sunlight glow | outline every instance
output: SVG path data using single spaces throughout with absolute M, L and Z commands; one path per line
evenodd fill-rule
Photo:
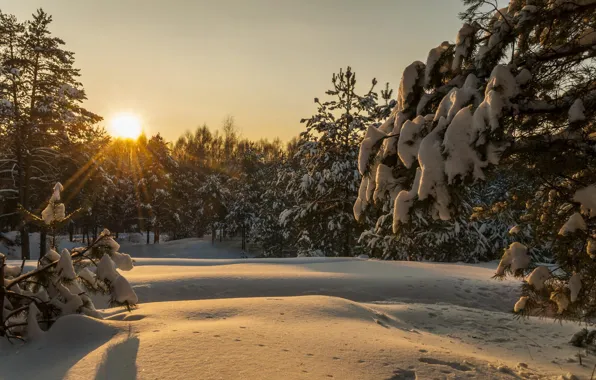
M 142 132 L 141 124 L 141 120 L 137 115 L 130 113 L 121 113 L 116 115 L 111 119 L 110 124 L 110 134 L 116 137 L 123 138 L 135 139 L 139 137 Z

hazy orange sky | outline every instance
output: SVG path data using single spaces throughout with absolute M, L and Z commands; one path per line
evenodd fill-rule
M 0 9 L 24 21 L 40 6 L 54 17 L 52 32 L 66 41 L 66 47 L 76 53 L 76 66 L 82 70 L 82 81 L 89 99 L 85 106 L 104 117 L 106 125 L 112 116 L 120 112 L 132 112 L 139 115 L 148 134 L 160 133 L 172 141 L 185 131 L 207 122 L 212 129 L 219 128 L 226 115 L 233 115 L 243 136 L 254 139 L 262 137 L 288 140 L 303 130 L 299 120 L 316 112 L 313 97 L 323 97 L 330 84 L 331 74 L 350 64 L 362 85 L 368 85 L 373 77 L 397 87 L 403 68 L 414 60 L 425 60 L 429 50 L 445 40 L 454 41 L 461 24 L 456 15 L 463 9 L 460 0 L 184 0 L 51 0 L 0 0 Z

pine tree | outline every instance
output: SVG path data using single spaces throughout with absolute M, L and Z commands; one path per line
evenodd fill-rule
M 492 209 L 493 214 L 509 213 L 518 218 L 519 224 L 510 231 L 517 240 L 505 250 L 496 275 L 501 276 L 510 273 L 525 278 L 522 297 L 513 310 L 525 315 L 538 314 L 570 319 L 589 319 L 596 311 L 595 297 L 594 224 L 596 213 L 595 131 L 596 87 L 596 2 L 592 0 L 573 1 L 557 0 L 512 1 L 507 7 L 497 9 L 495 2 L 483 0 L 465 0 L 468 10 L 461 15 L 465 22 L 457 35 L 455 44 L 445 42 L 430 51 L 425 64 L 417 60 L 405 69 L 399 89 L 397 105 L 383 128 L 369 130 L 361 145 L 359 169 L 366 176 L 363 182 L 364 193 L 384 191 L 388 183 L 392 188 L 392 227 L 394 235 L 406 231 L 415 214 L 443 221 L 457 219 L 465 210 L 461 189 L 477 181 L 490 180 L 497 165 L 505 172 L 515 171 L 528 187 L 510 187 L 507 197 L 491 206 L 474 210 L 478 217 Z M 528 252 L 538 247 L 547 248 L 555 258 L 556 267 L 536 266 Z M 387 166 L 380 179 L 372 180 L 371 169 L 379 163 Z
M 86 98 L 82 86 L 78 81 L 79 71 L 74 68 L 74 54 L 63 49 L 64 41 L 51 35 L 49 28 L 53 18 L 40 9 L 26 23 L 19 23 L 13 15 L 0 14 L 0 132 L 4 144 L 0 161 L 0 174 L 11 181 L 3 181 L 3 195 L 10 195 L 26 209 L 35 201 L 40 189 L 56 180 L 62 167 L 58 164 L 61 158 L 68 154 L 72 144 L 86 138 L 88 133 L 101 118 L 83 108 L 81 104 Z M 22 257 L 29 258 L 28 223 L 21 223 Z
M 377 82 L 373 79 L 371 88 L 363 95 L 359 95 L 356 90 L 356 76 L 349 67 L 332 76 L 333 89 L 326 92 L 333 100 L 323 101 L 315 99 L 318 109 L 317 114 L 308 119 L 302 120 L 306 125 L 306 131 L 301 133 L 296 156 L 300 163 L 300 170 L 283 173 L 282 181 L 287 182 L 287 191 L 291 196 L 291 207 L 282 212 L 279 219 L 283 225 L 294 230 L 299 254 L 311 256 L 316 255 L 344 256 L 354 255 L 357 240 L 362 229 L 351 217 L 352 205 L 355 200 L 360 176 L 355 162 L 358 152 L 357 144 L 367 127 L 375 128 L 377 120 L 386 116 L 390 107 L 381 107 L 377 106 L 378 94 L 373 90 Z
M 138 298 L 128 281 L 116 271 L 116 268 L 126 271 L 131 270 L 133 266 L 132 260 L 129 255 L 118 252 L 119 246 L 111 236 L 109 230 L 104 230 L 89 246 L 70 250 L 65 249 L 58 253 L 58 247 L 54 245 L 40 261 L 37 268 L 29 272 L 23 272 L 23 267 L 5 266 L 5 256 L 0 253 L 0 278 L 2 282 L 0 289 L 0 337 L 11 339 L 37 339 L 61 316 L 78 313 L 101 319 L 101 314 L 96 310 L 89 295 L 93 293 L 109 294 L 111 304 L 127 307 L 129 310 L 137 304 Z M 62 185 L 57 183 L 49 200 L 40 217 L 24 209 L 27 219 L 34 223 L 43 225 L 52 231 L 69 222 L 72 215 L 67 215 L 61 197 Z

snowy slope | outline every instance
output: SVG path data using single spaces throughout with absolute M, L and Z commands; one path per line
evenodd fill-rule
M 540 375 L 559 375 L 571 372 L 588 378 L 595 359 L 583 358 L 585 368 L 573 362 L 577 350 L 565 344 L 578 327 L 572 324 L 559 324 L 546 320 L 517 321 L 510 312 L 517 295 L 517 283 L 512 280 L 500 282 L 490 279 L 496 265 L 475 265 L 395 262 L 341 259 L 247 259 L 223 260 L 137 259 L 137 267 L 127 274 L 141 301 L 139 308 L 130 314 L 119 309 L 105 310 L 107 320 L 97 321 L 75 315 L 59 321 L 42 339 L 22 347 L 0 346 L 0 378 L 35 378 L 39 371 L 47 371 L 49 379 L 188 379 L 290 379 L 323 378 L 355 379 L 530 378 Z

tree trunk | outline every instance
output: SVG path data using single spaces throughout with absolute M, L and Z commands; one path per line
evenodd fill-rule
M 351 230 L 349 224 L 346 229 L 346 248 L 345 252 L 346 256 L 351 256 L 351 243 L 350 245 L 351 237 Z
M 246 249 L 246 227 L 244 222 L 243 221 L 242 228 L 242 249 L 245 253 Z
M 150 244 L 150 229 L 151 228 L 147 227 L 146 234 L 146 244 Z
M 4 325 L 3 315 L 4 305 L 5 291 L 4 284 L 4 280 L 0 282 L 0 326 Z M 0 279 L 4 279 L 4 272 L 5 258 L 4 254 L 0 253 Z M 3 336 L 3 331 L 0 331 L 2 334 Z
M 154 229 L 154 244 L 159 244 L 160 234 L 160 230 L 158 226 L 157 225 Z
M 21 246 L 21 252 L 22 260 L 29 260 L 30 258 L 30 243 L 29 236 L 28 227 L 25 223 L 21 228 L 20 230 Z
M 43 230 L 40 233 L 40 245 L 39 260 L 41 260 L 45 255 L 47 251 L 47 231 Z
M 216 235 L 216 230 L 215 226 L 212 226 L 212 244 L 213 246 L 215 241 Z
M 74 241 L 74 231 L 75 227 L 74 223 L 70 222 L 69 223 L 69 230 L 68 228 L 69 234 L 69 241 L 72 242 Z

